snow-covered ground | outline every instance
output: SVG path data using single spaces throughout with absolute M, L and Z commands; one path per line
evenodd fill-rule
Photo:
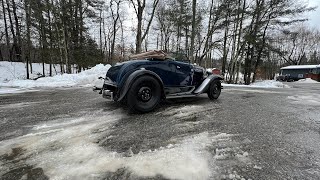
M 228 87 L 244 87 L 261 88 L 289 88 L 291 87 L 287 85 L 282 83 L 282 82 L 277 81 L 273 80 L 264 80 L 266 81 L 261 81 L 248 85 L 229 84 L 222 83 L 224 84 L 221 85 Z
M 36 80 L 25 80 L 25 65 L 22 63 L 4 62 L 0 62 L 0 77 L 1 75 L 0 84 L 0 93 L 4 93 L 9 92 L 13 93 L 14 92 L 10 87 L 14 87 L 20 89 L 32 88 L 39 87 L 62 87 L 85 86 L 92 86 L 94 85 L 101 86 L 102 80 L 97 79 L 100 75 L 104 77 L 106 73 L 111 66 L 107 65 L 99 64 L 92 68 L 88 70 L 81 72 L 77 74 L 58 74 L 61 72 L 56 72 L 54 77 L 46 77 L 40 78 Z M 38 64 L 34 64 L 33 67 L 34 72 L 42 71 L 42 67 Z
M 5 141 L 0 142 L 0 155 L 12 153 L 12 149 L 17 148 L 23 149 L 23 153 L 16 158 L 21 159 L 27 164 L 42 168 L 47 176 L 51 179 L 102 179 L 104 172 L 115 172 L 120 169 L 126 169 L 134 175 L 140 177 L 155 177 L 160 175 L 168 179 L 182 179 L 186 180 L 201 179 L 208 179 L 219 175 L 213 170 L 218 169 L 215 160 L 231 159 L 228 154 L 236 151 L 229 148 L 223 148 L 215 149 L 214 158 L 210 151 L 210 146 L 222 143 L 225 147 L 227 143 L 232 143 L 231 139 L 232 135 L 224 133 L 204 132 L 184 138 L 171 139 L 172 142 L 178 142 L 166 146 L 146 151 L 141 151 L 137 154 L 134 154 L 130 147 L 127 152 L 122 153 L 110 151 L 97 143 L 97 139 L 103 139 L 106 133 L 112 130 L 115 123 L 126 116 L 120 109 L 108 112 L 98 111 L 93 114 L 82 117 L 70 119 L 61 119 L 36 125 L 26 135 Z M 175 110 L 170 112 L 187 111 L 196 113 L 197 109 L 193 106 L 186 106 Z M 249 160 L 248 153 L 237 149 L 235 156 L 240 159 L 245 159 Z M 0 166 L 0 178 L 4 172 L 9 171 L 12 165 L 9 163 Z M 106 140 L 114 137 L 108 136 Z M 190 122 L 185 121 L 186 125 Z
M 8 62 L 4 61 L 0 63 L 0 94 L 8 93 L 12 93 L 23 92 L 23 90 L 30 89 L 38 87 L 48 87 L 52 88 L 59 87 L 97 86 L 101 86 L 102 80 L 97 79 L 100 76 L 104 77 L 106 73 L 111 66 L 107 65 L 99 64 L 92 68 L 88 70 L 81 72 L 77 74 L 62 74 L 61 76 L 59 69 L 60 69 L 59 65 L 54 65 L 54 77 L 46 77 L 40 78 L 36 80 L 26 80 L 25 71 L 25 64 L 16 62 Z M 254 83 L 248 86 L 244 85 L 239 85 L 223 84 L 223 86 L 251 87 L 256 88 L 289 88 L 289 86 L 277 81 L 271 80 L 267 80 Z M 36 62 L 33 66 L 33 76 L 42 72 L 42 64 L 36 64 Z M 50 71 L 49 70 L 49 65 L 46 65 L 46 72 Z M 308 82 L 311 80 L 307 80 Z
M 21 79 L 21 80 L 26 79 L 26 64 L 21 62 L 16 62 L 0 61 L 0 82 L 4 82 L 12 80 Z M 39 77 L 37 76 L 42 75 L 43 69 L 43 65 L 40 63 L 32 63 L 32 72 L 29 64 L 30 71 L 30 75 L 31 79 L 34 78 Z M 61 74 L 60 68 L 60 64 L 53 64 L 52 67 L 52 74 L 55 75 Z M 45 75 L 49 77 L 49 68 L 50 68 L 49 64 L 45 64 Z M 75 70 L 75 68 L 72 68 L 73 73 Z
M 3 94 L 7 94 L 18 93 L 22 93 L 28 91 L 38 91 L 33 89 L 18 88 L 4 87 L 0 87 L 0 95 Z
M 320 85 L 320 82 L 314 80 L 310 78 L 305 78 L 307 79 L 302 79 L 296 82 L 299 83 L 319 83 Z
M 320 106 L 320 94 L 313 94 L 309 93 L 306 93 L 302 94 L 297 94 L 292 96 L 288 96 L 288 99 L 292 100 L 292 103 L 295 104 L 300 104 L 310 106 Z

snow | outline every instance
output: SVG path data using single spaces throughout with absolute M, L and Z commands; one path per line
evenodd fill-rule
M 288 95 L 288 99 L 292 100 L 292 103 L 295 104 L 309 105 L 314 106 L 320 106 L 320 95 L 318 94 L 297 94 L 299 95 L 289 96 Z
M 167 112 L 162 113 L 163 115 L 170 116 L 174 118 L 180 118 L 189 117 L 199 112 L 199 110 L 203 109 L 203 106 L 195 105 L 189 105 L 191 106 L 187 105 L 189 106 L 184 106 L 179 108 L 175 108 L 165 111 Z M 159 113 L 161 113 L 160 111 Z
M 52 77 L 46 77 L 40 78 L 36 80 L 27 80 L 19 79 L 24 72 L 24 66 L 22 69 L 19 63 L 15 64 L 14 62 L 13 67 L 19 67 L 14 69 L 14 73 L 5 73 L 10 71 L 7 67 L 3 66 L 1 67 L 7 71 L 5 72 L 0 71 L 3 76 L 2 81 L 0 81 L 0 87 L 9 87 L 24 88 L 47 87 L 63 87 L 86 86 L 101 86 L 102 81 L 97 78 L 100 76 L 104 77 L 106 73 L 111 66 L 107 65 L 99 64 L 89 70 L 83 71 L 77 74 L 59 74 Z M 2 64 L 8 65 L 6 62 Z M 9 74 L 8 76 L 5 74 Z
M 320 68 L 320 65 L 291 65 L 293 66 L 288 66 L 281 68 L 281 70 L 288 69 L 311 69 Z
M 21 79 L 26 79 L 26 67 L 25 63 L 20 62 L 16 62 L 0 61 L 0 82 L 4 82 L 12 80 Z M 32 63 L 32 72 L 30 72 L 30 77 L 33 78 L 38 77 L 40 73 L 41 75 L 42 73 L 42 69 L 43 67 L 41 63 Z M 52 71 L 53 75 L 61 74 L 60 69 L 60 65 L 54 64 L 52 68 Z M 45 71 L 47 77 L 49 74 L 49 64 L 45 64 Z
M 310 78 L 305 78 L 307 79 L 302 79 L 296 82 L 299 83 L 310 83 L 308 84 L 312 83 L 316 83 L 314 84 L 319 83 L 320 83 L 320 82 L 314 80 Z
M 0 85 L 0 95 L 5 94 L 21 93 L 33 91 L 37 91 L 38 90 L 23 89 L 25 88 L 20 89 L 22 88 L 17 88 L 5 87 L 1 87 Z
M 231 84 L 227 84 L 223 83 L 222 85 L 228 87 L 243 87 L 260 88 L 289 88 L 291 87 L 287 85 L 282 83 L 282 82 L 277 81 L 273 80 L 264 80 L 266 81 L 261 81 L 253 83 L 254 84 L 247 85 Z
M 134 175 L 141 177 L 153 177 L 159 175 L 169 179 L 208 179 L 213 172 L 210 169 L 210 155 L 207 150 L 210 145 L 215 142 L 227 137 L 227 134 L 213 134 L 206 132 L 184 138 L 181 142 L 176 144 L 135 154 L 131 156 L 124 156 L 124 154 L 110 151 L 96 143 L 98 139 L 112 127 L 113 123 L 117 121 L 123 117 L 121 110 L 117 110 L 109 112 L 98 112 L 92 116 L 87 116 L 74 119 L 63 119 L 36 125 L 29 134 L 5 141 L 0 142 L 0 155 L 11 153 L 11 148 L 22 148 L 23 152 L 18 158 L 23 160 L 26 164 L 42 168 L 47 176 L 51 179 L 100 179 L 93 177 L 98 177 L 107 172 L 115 172 L 120 169 L 125 169 Z M 9 169 L 15 167 L 10 167 L 10 163 L 0 166 L 0 176 Z

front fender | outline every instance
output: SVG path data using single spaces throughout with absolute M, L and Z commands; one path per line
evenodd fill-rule
M 194 92 L 195 94 L 199 94 L 203 93 L 207 91 L 211 83 L 212 82 L 216 80 L 219 80 L 220 81 L 224 79 L 220 76 L 218 75 L 211 75 L 207 77 L 202 83 Z
M 143 68 L 138 70 L 137 70 L 130 74 L 127 78 L 124 83 L 121 87 L 117 87 L 119 88 L 118 93 L 119 91 L 117 101 L 119 101 L 123 100 L 130 88 L 134 81 L 138 78 L 144 75 L 149 75 L 155 78 L 159 83 L 162 89 L 162 95 L 164 95 L 164 86 L 162 81 L 160 77 L 155 73 L 151 71 L 147 70 Z

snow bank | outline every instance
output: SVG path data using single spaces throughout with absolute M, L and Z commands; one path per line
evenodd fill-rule
M 107 65 L 100 64 L 90 69 L 77 74 L 67 74 L 57 75 L 52 77 L 48 77 L 40 78 L 37 80 L 23 80 L 17 79 L 11 80 L 7 82 L 0 82 L 0 87 L 17 87 L 24 88 L 45 87 L 62 87 L 83 86 L 92 86 L 94 85 L 101 86 L 102 80 L 97 79 L 100 76 L 104 77 L 106 73 L 111 66 Z
M 12 80 L 21 79 L 26 79 L 26 64 L 21 62 L 16 62 L 0 61 L 0 82 L 6 82 Z M 41 63 L 32 63 L 32 72 L 30 72 L 30 77 L 33 78 L 38 77 L 43 71 L 43 67 Z M 60 67 L 61 66 L 57 64 L 53 64 L 55 65 L 52 65 L 52 74 L 54 75 L 61 74 Z M 49 68 L 50 68 L 49 64 L 45 64 L 45 75 L 48 76 L 49 74 Z M 74 70 L 74 68 L 71 69 Z
M 320 82 L 318 82 L 310 78 L 305 78 L 307 79 L 302 79 L 296 82 L 299 83 L 320 83 Z
M 286 85 L 281 82 L 273 80 L 264 80 L 266 81 L 262 81 L 254 83 L 249 86 L 254 87 L 270 88 L 290 88 L 290 86 Z
M 224 84 L 221 85 L 228 87 L 243 87 L 260 88 L 290 88 L 290 86 L 286 85 L 281 82 L 273 80 L 264 80 L 266 81 L 261 81 L 248 85 L 229 84 L 222 83 Z

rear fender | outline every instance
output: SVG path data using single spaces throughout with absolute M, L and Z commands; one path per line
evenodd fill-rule
M 207 77 L 202 83 L 194 92 L 196 94 L 201 94 L 207 92 L 207 89 L 208 91 L 210 85 L 213 81 L 218 80 L 220 81 L 224 79 L 221 76 L 217 75 L 211 75 Z
M 117 101 L 119 101 L 123 100 L 130 88 L 134 81 L 138 78 L 142 76 L 147 75 L 154 77 L 159 83 L 161 87 L 162 95 L 164 95 L 164 86 L 162 81 L 160 77 L 155 73 L 151 71 L 147 70 L 143 68 L 138 70 L 137 70 L 130 74 L 127 78 L 124 83 L 120 88 L 119 86 L 119 92 L 118 96 Z

